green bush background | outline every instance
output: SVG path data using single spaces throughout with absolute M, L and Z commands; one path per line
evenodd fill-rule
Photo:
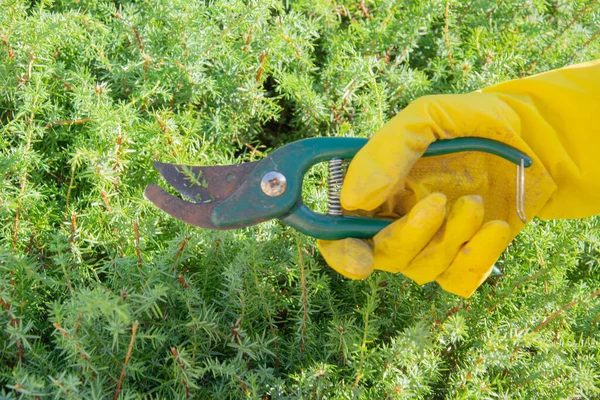
M 493 83 L 599 57 L 600 7 L 597 1 L 303 1 L 5 1 L 0 2 L 0 389 L 0 398 L 289 398 L 599 398 L 600 220 L 532 222 L 498 261 L 505 275 L 489 279 L 469 301 L 444 293 L 434 283 L 420 287 L 401 277 L 381 272 L 364 281 L 349 281 L 328 269 L 311 240 L 274 221 L 243 230 L 218 232 L 192 228 L 166 216 L 142 197 L 147 182 L 162 182 L 151 166 L 151 160 L 206 165 L 254 160 L 286 142 L 309 136 L 369 136 L 410 101 L 424 94 L 467 92 Z M 305 190 L 315 208 L 323 207 L 324 170 L 315 167 Z

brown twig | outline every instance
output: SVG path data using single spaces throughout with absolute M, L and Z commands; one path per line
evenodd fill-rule
M 137 258 L 138 268 L 140 268 L 141 269 L 143 265 L 140 247 L 140 242 L 139 227 L 137 217 L 134 221 L 133 225 L 135 238 L 135 250 Z
M 499 298 L 498 302 L 488 309 L 489 312 L 493 312 L 499 305 L 501 300 L 505 299 L 507 297 L 515 291 L 515 289 L 531 280 L 532 280 L 538 277 L 547 273 L 548 271 L 544 269 L 542 269 L 534 274 L 524 279 L 524 280 L 513 285 L 510 291 L 506 293 L 501 297 Z
M 166 123 L 163 119 L 161 115 L 158 112 L 157 114 L 156 112 L 155 117 L 159 125 L 160 130 L 164 133 L 167 134 L 169 133 L 169 129 Z
M 19 224 L 21 212 L 22 202 L 23 197 L 25 193 L 25 189 L 27 181 L 27 171 L 25 170 L 20 177 L 20 193 L 19 198 L 17 204 L 17 208 L 15 216 L 13 238 L 13 248 L 16 249 L 18 241 L 19 233 Z M 27 137 L 27 141 L 26 145 L 25 154 L 28 154 L 31 147 L 32 140 L 32 136 L 30 133 Z M 32 114 L 29 119 L 31 124 L 34 116 L 32 111 Z
M 539 263 L 541 267 L 539 271 L 523 280 L 522 282 L 518 282 L 514 284 L 510 291 L 502 296 L 495 305 L 488 309 L 489 312 L 493 312 L 500 303 L 500 301 L 512 294 L 516 288 L 523 284 L 540 276 L 544 275 L 549 272 L 546 264 L 541 250 L 538 245 L 534 242 Z
M 532 62 L 530 64 L 525 72 L 525 73 L 529 73 L 535 66 L 538 61 L 542 58 L 551 47 L 555 43 L 556 43 L 569 28 L 580 19 L 582 15 L 586 13 L 598 0 L 593 0 L 571 20 L 563 30 L 556 36 L 553 39 L 543 50 L 537 58 Z
M 492 15 L 492 14 L 496 12 L 502 4 L 502 1 L 504 0 L 499 0 L 495 7 L 492 7 L 486 14 L 486 20 L 489 22 Z M 510 20 L 511 22 L 514 20 L 516 13 L 513 13 Z M 515 7 L 515 10 L 519 10 L 520 8 L 524 7 L 526 3 L 523 3 L 522 7 Z
M 137 333 L 138 325 L 137 319 L 132 327 L 132 334 L 129 345 L 124 364 L 121 371 L 117 384 L 114 396 L 114 400 L 116 400 L 121 390 L 121 385 L 123 380 L 125 376 L 125 368 L 128 366 L 131 355 L 133 349 L 135 338 Z
M 13 241 L 13 249 L 16 250 L 18 241 L 19 233 L 19 224 L 22 206 L 22 199 L 24 195 L 27 178 L 26 173 L 21 179 L 20 195 L 18 200 L 17 207 L 14 224 Z M 27 150 L 29 150 L 30 144 L 28 138 L 28 143 Z
M 250 396 L 251 393 L 249 391 L 247 386 L 237 374 L 236 375 L 235 373 L 234 378 L 240 385 L 243 391 L 245 392 L 246 396 Z
M 132 29 L 136 37 L 138 44 L 138 46 L 141 52 L 144 53 L 144 46 L 140 35 L 135 26 L 132 25 Z
M 594 319 L 592 323 L 592 326 L 598 324 L 599 321 L 600 323 L 600 313 L 598 313 Z
M 66 210 L 68 213 L 69 207 L 69 201 L 72 188 L 73 188 L 75 171 L 75 167 L 76 166 L 72 165 L 71 170 L 71 174 L 69 186 L 67 192 L 65 199 L 66 205 Z
M 54 328 L 60 332 L 64 338 L 70 341 L 72 340 L 72 338 L 66 330 L 58 323 L 53 323 Z M 88 360 L 89 360 L 89 356 L 82 350 L 76 342 L 73 342 L 75 349 L 80 355 L 83 359 Z
M 301 281 L 302 300 L 303 306 L 303 316 L 301 328 L 301 333 L 300 350 L 302 354 L 304 354 L 305 348 L 305 339 L 304 339 L 306 328 L 308 315 L 307 314 L 308 309 L 307 296 L 306 283 L 305 268 L 303 260 L 302 251 L 299 240 L 298 241 L 298 262 L 300 267 Z
M 300 50 L 293 40 L 293 39 L 281 32 L 281 35 L 285 41 L 287 41 L 292 47 L 295 51 L 296 56 L 299 58 L 301 58 L 301 54 Z
M 179 92 L 179 91 L 182 86 L 181 82 L 178 82 L 176 89 L 173 92 L 172 97 L 169 104 L 169 109 L 171 109 L 172 111 L 175 102 L 176 96 Z M 184 67 L 183 67 L 184 69 L 186 68 Z
M 242 45 L 242 51 L 245 52 L 248 50 L 248 46 L 250 42 L 253 29 L 253 27 L 252 25 L 249 29 L 247 34 L 245 38 L 245 43 L 243 47 Z
M 47 123 L 45 126 L 47 128 L 55 126 L 75 125 L 82 124 L 86 123 L 91 121 L 91 118 L 82 118 L 84 119 L 66 120 L 60 120 L 52 122 Z
M 574 300 L 565 305 L 564 305 L 547 317 L 539 324 L 533 329 L 533 332 L 538 332 L 559 316 L 564 312 L 569 309 L 578 304 L 582 301 L 591 299 L 596 297 L 600 295 L 600 290 L 598 290 L 579 300 Z M 514 351 L 512 356 L 510 360 L 513 361 L 516 357 L 518 353 L 522 346 L 517 346 Z
M 364 17 L 368 20 L 370 20 L 370 14 L 368 8 L 367 8 L 365 3 L 364 0 L 361 0 L 359 4 L 359 6 Z
M 255 147 L 249 144 L 244 142 L 243 145 L 249 149 L 251 150 L 250 159 L 252 161 L 256 153 L 260 155 L 260 156 L 264 156 L 264 153 L 260 151 Z
M 189 289 L 191 287 L 186 281 L 184 275 L 180 274 L 177 277 L 179 283 L 181 287 L 185 289 Z
M 600 34 L 600 30 L 599 28 L 590 38 L 590 39 L 585 42 L 582 47 L 577 50 L 571 55 L 570 59 L 573 60 L 578 52 L 581 51 L 587 47 L 591 42 L 595 40 L 595 38 Z
M 77 227 L 77 213 L 75 212 L 73 212 L 71 217 L 70 236 L 70 244 L 73 245 L 75 240 L 75 235 Z
M 190 235 L 186 235 L 186 236 L 181 243 L 180 242 L 179 248 L 175 254 L 173 262 L 176 263 L 181 255 L 186 245 L 190 238 Z
M 457 26 L 460 27 L 466 15 L 472 6 L 475 0 L 471 0 L 467 5 L 460 16 L 457 22 Z
M 449 35 L 449 8 L 450 6 L 449 1 L 446 4 L 444 16 L 445 20 L 445 29 L 444 27 L 445 35 L 445 41 L 448 55 L 447 55 L 451 68 L 454 68 L 454 62 L 451 49 Z
M 370 313 L 368 309 L 363 316 L 364 320 L 363 336 L 360 348 L 360 357 L 357 371 L 356 376 L 354 383 L 354 389 L 358 388 L 359 382 L 362 377 L 363 369 L 365 358 L 365 352 L 367 347 L 368 335 L 369 331 Z M 373 299 L 377 292 L 377 288 L 372 286 L 371 295 Z M 368 300 L 370 303 L 371 299 Z
M 1 298 L 0 299 L 0 304 L 8 314 L 11 327 L 16 328 L 19 326 L 20 322 L 18 319 L 14 317 L 11 311 L 11 308 L 9 303 Z M 15 347 L 17 348 L 17 352 L 19 360 L 22 364 L 24 361 L 24 357 L 23 346 L 20 340 L 18 338 L 15 343 Z M 12 279 L 11 282 L 12 284 Z
M 174 357 L 177 364 L 180 367 L 182 371 L 185 370 L 185 366 L 181 360 L 179 356 L 179 354 L 176 348 L 177 347 L 171 346 L 170 348 L 171 352 Z M 190 390 L 187 382 L 186 379 L 183 379 L 182 382 L 184 386 L 186 393 L 186 398 L 189 398 L 189 394 Z
M 112 211 L 112 209 L 110 206 L 108 194 L 107 195 L 106 191 L 102 190 L 101 195 L 102 198 L 104 202 L 105 206 L 108 211 Z
M 30 52 L 27 70 L 27 72 L 23 78 L 22 77 L 21 82 L 23 85 L 27 84 L 27 83 L 30 78 L 32 74 L 33 61 L 35 58 L 35 56 L 33 52 Z
M 537 332 L 543 328 L 551 322 L 561 314 L 568 309 L 578 304 L 582 300 L 575 300 L 563 306 L 559 309 L 553 313 L 538 325 L 533 331 Z M 600 290 L 592 293 L 585 298 L 585 300 L 591 299 L 600 295 Z
M 267 51 L 263 51 L 260 56 L 260 64 L 255 76 L 255 78 L 256 82 L 260 82 L 263 70 L 267 55 Z
M 5 35 L 3 33 L 1 36 L 0 34 L 0 39 L 2 43 L 2 45 L 7 47 L 8 55 L 10 59 L 13 59 L 14 57 L 14 53 L 11 49 L 8 43 L 8 41 Z
M 182 43 L 184 51 L 184 55 L 186 59 L 189 59 L 189 52 L 185 36 L 182 33 L 181 37 L 182 39 Z
M 116 148 L 115 160 L 113 166 L 113 171 L 116 171 L 118 167 L 122 150 L 123 137 L 121 133 L 121 129 L 119 124 L 118 126 L 118 135 L 117 139 Z
M 448 311 L 446 315 L 446 319 L 450 317 L 462 309 L 463 309 L 463 305 L 461 304 L 455 306 Z
M 275 367 L 279 369 L 279 363 L 277 345 L 277 337 L 269 308 L 259 284 L 258 276 L 256 267 L 256 263 L 252 263 L 253 269 L 253 275 L 257 291 L 261 300 L 264 305 L 265 310 L 270 331 L 273 338 L 273 342 L 275 350 Z

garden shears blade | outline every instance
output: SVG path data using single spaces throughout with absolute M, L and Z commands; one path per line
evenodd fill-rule
M 154 166 L 170 185 L 190 201 L 185 201 L 171 195 L 159 186 L 154 184 L 148 185 L 145 191 L 145 196 L 158 207 L 172 216 L 182 221 L 192 225 L 210 229 L 224 229 L 212 224 L 211 215 L 216 206 L 232 195 L 245 180 L 251 170 L 255 167 L 254 163 L 245 163 L 236 165 L 199 167 L 153 162 Z
M 339 192 L 343 179 L 342 160 L 350 160 L 368 142 L 365 138 L 321 137 L 296 141 L 279 148 L 260 161 L 226 166 L 187 166 L 155 162 L 154 166 L 170 185 L 188 201 L 173 196 L 154 183 L 146 187 L 145 196 L 158 207 L 170 215 L 186 223 L 208 229 L 234 229 L 253 225 L 276 218 L 307 235 L 320 239 L 333 240 L 347 238 L 370 238 L 393 221 L 383 219 L 343 216 L 339 204 Z M 427 157 L 467 151 L 481 151 L 499 156 L 517 165 L 517 213 L 524 220 L 524 169 L 532 164 L 531 158 L 518 150 L 496 141 L 480 138 L 458 138 L 449 140 L 438 140 L 430 145 L 422 157 Z M 330 183 L 337 187 L 330 188 L 330 212 L 323 214 L 316 213 L 305 206 L 302 200 L 302 184 L 304 176 L 311 166 L 324 161 L 330 161 Z

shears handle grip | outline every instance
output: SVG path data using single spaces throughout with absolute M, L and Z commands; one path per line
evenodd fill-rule
M 312 211 L 299 201 L 294 209 L 284 217 L 280 217 L 283 223 L 293 227 L 303 233 L 318 239 L 331 240 L 336 240 L 350 237 L 355 238 L 370 238 L 394 221 L 380 219 L 319 214 Z M 473 151 L 489 153 L 503 158 L 519 166 L 518 174 L 523 180 L 517 194 L 517 211 L 522 213 L 521 219 L 524 219 L 523 193 L 524 189 L 524 176 L 523 169 L 531 166 L 533 160 L 522 152 L 516 149 L 499 142 L 488 139 L 468 137 L 445 140 L 439 140 L 431 144 L 422 157 L 427 157 Z M 317 139 L 307 139 L 307 141 L 318 141 L 318 152 L 305 163 L 312 165 L 326 159 L 337 158 L 350 159 L 367 143 L 367 139 L 351 138 L 319 138 Z

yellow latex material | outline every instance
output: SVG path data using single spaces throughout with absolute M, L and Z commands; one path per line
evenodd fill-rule
M 416 100 L 385 125 L 352 160 L 342 190 L 341 199 L 344 209 L 356 214 L 400 218 L 367 243 L 353 239 L 331 242 L 319 241 L 319 247 L 327 262 L 340 273 L 355 279 L 364 278 L 374 269 L 403 273 L 421 284 L 435 280 L 448 291 L 468 298 L 488 275 L 496 259 L 523 226 L 516 213 L 516 166 L 496 156 L 479 153 L 462 153 L 437 157 L 421 158 L 424 151 L 434 140 L 461 137 L 482 137 L 502 142 L 523 151 L 533 159 L 533 165 L 526 170 L 525 207 L 527 217 L 556 218 L 578 218 L 600 213 L 600 162 L 596 159 L 600 146 L 600 62 L 591 62 L 503 83 L 469 94 L 427 96 Z M 411 210 L 421 212 L 422 236 L 412 233 L 407 224 L 416 222 Z M 434 205 L 441 197 L 443 192 L 444 203 L 450 211 L 440 224 L 440 213 Z

